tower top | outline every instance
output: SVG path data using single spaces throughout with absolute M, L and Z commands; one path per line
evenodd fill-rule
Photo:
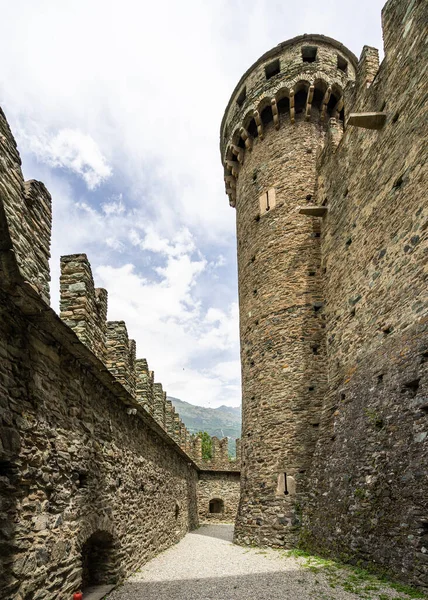
M 343 91 L 348 82 L 354 80 L 358 62 L 356 56 L 346 47 L 334 39 L 318 34 L 305 34 L 282 42 L 261 56 L 243 75 L 232 93 L 222 120 L 220 134 L 220 150 L 227 177 L 235 172 L 233 162 L 240 159 L 239 148 L 251 150 L 252 140 L 258 136 L 263 139 L 263 121 L 267 119 L 278 122 L 280 112 L 290 112 L 292 124 L 296 115 L 304 112 L 305 120 L 310 120 L 312 99 L 322 115 L 321 121 L 325 121 L 328 116 L 339 116 L 343 107 Z M 294 97 L 305 95 L 304 108 L 297 102 L 295 109 Z

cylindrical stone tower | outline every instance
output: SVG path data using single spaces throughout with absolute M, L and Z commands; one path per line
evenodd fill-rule
M 318 35 L 304 35 L 282 43 L 264 55 L 245 73 L 232 94 L 221 125 L 221 151 L 225 172 L 226 193 L 237 212 L 238 264 L 243 402 L 241 496 L 234 538 L 239 542 L 287 546 L 295 543 L 306 492 L 305 482 L 316 440 L 326 376 L 323 334 L 322 274 L 320 262 L 321 209 L 315 209 L 316 157 L 322 148 L 330 118 L 343 121 L 344 109 L 343 91 L 348 81 L 355 79 L 357 59 L 349 50 L 335 40 Z M 313 217 L 299 213 L 302 208 L 311 214 L 311 206 Z

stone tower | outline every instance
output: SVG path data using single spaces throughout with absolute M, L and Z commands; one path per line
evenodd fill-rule
M 306 494 L 305 481 L 317 438 L 323 394 L 326 384 L 322 279 L 320 252 L 320 218 L 323 208 L 314 205 L 317 154 L 323 146 L 328 127 L 339 136 L 344 116 L 343 91 L 348 82 L 355 79 L 357 59 L 349 50 L 335 40 L 319 35 L 303 35 L 284 42 L 263 55 L 243 76 L 232 94 L 221 125 L 221 153 L 224 166 L 226 190 L 231 204 L 237 212 L 238 263 L 243 404 L 241 496 L 235 534 L 237 541 L 286 546 L 294 542 L 300 521 L 300 505 Z

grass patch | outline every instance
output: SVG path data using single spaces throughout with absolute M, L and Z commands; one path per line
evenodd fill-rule
M 421 599 L 427 600 L 427 596 L 422 592 L 410 586 L 392 581 L 386 576 L 380 577 L 361 567 L 356 567 L 336 561 L 311 554 L 306 551 L 298 549 L 280 551 L 283 557 L 293 557 L 298 559 L 301 566 L 306 569 L 315 574 L 323 574 L 331 588 L 341 588 L 345 591 L 352 593 L 365 600 L 398 600 Z M 391 590 L 390 594 L 386 594 L 387 588 Z M 394 595 L 396 591 L 399 595 Z

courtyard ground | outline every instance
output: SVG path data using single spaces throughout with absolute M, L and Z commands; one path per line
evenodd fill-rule
M 178 544 L 164 552 L 148 563 L 108 596 L 108 600 L 300 600 L 380 600 L 422 598 L 426 596 L 400 586 L 393 588 L 360 570 L 340 567 L 335 563 L 312 557 L 296 556 L 296 553 L 279 550 L 241 547 L 232 544 L 233 526 L 224 524 L 204 525 L 187 535 Z

